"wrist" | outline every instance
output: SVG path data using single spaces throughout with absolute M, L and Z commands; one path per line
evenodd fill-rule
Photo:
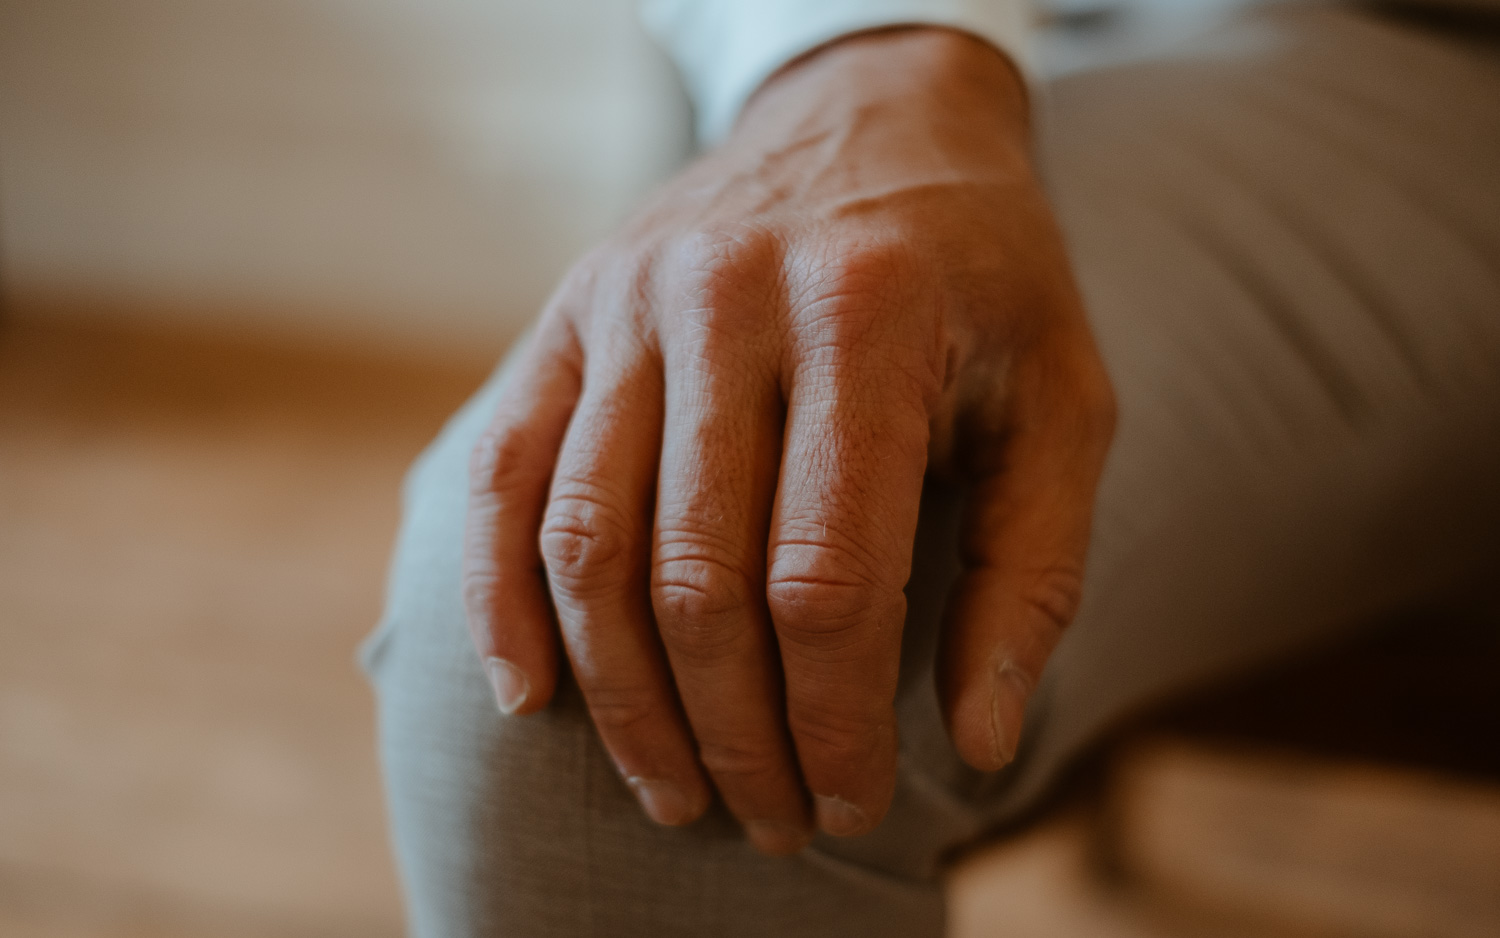
M 956 134 L 980 145 L 996 142 L 1030 144 L 1029 97 L 1025 79 L 1008 55 L 988 43 L 965 32 L 939 26 L 903 26 L 848 35 L 812 51 L 782 67 L 762 84 L 743 109 L 733 135 L 771 131 L 816 133 L 847 122 L 849 114 L 900 115 L 904 121 L 916 120 L 947 136 Z

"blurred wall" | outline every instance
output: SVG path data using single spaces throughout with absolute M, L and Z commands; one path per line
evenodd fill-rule
M 534 313 L 572 258 L 615 224 L 645 190 L 679 164 L 689 148 L 688 109 L 669 64 L 637 26 L 633 0 L 0 0 L 0 284 L 12 310 L 22 315 L 101 315 L 189 319 L 490 354 Z M 1053 24 L 1037 43 L 1042 72 L 1056 74 L 1147 55 L 1208 25 L 1245 0 L 1042 0 Z
M 496 344 L 533 313 L 573 256 L 617 221 L 642 191 L 676 165 L 687 149 L 686 107 L 669 66 L 636 26 L 632 0 L 0 0 L 0 274 L 14 310 L 197 317 L 451 348 Z
M 1037 34 L 1033 52 L 1040 72 L 1052 79 L 1076 72 L 1137 61 L 1168 53 L 1175 46 L 1214 28 L 1241 8 L 1264 0 L 1033 0 L 1044 27 Z M 1302 0 L 1274 0 L 1283 4 Z

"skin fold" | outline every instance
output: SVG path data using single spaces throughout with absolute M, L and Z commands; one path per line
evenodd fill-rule
M 567 274 L 530 336 L 472 461 L 463 586 L 471 630 L 502 710 L 520 717 L 547 706 L 565 653 L 605 746 L 650 817 L 666 825 L 692 822 L 718 794 L 762 851 L 796 852 L 818 828 L 835 836 L 866 833 L 884 816 L 893 793 L 897 747 L 894 707 L 905 599 L 923 478 L 936 473 L 966 483 L 970 497 L 961 547 L 965 570 L 948 605 L 938 688 L 956 749 L 975 768 L 997 770 L 1013 757 L 1026 698 L 1078 603 L 1093 496 L 1114 425 L 1114 399 L 1078 297 L 1060 238 L 1031 163 L 1025 87 L 1008 59 L 985 43 L 943 28 L 908 28 L 853 35 L 802 58 L 771 78 L 747 105 L 730 137 L 671 181 L 635 217 Z

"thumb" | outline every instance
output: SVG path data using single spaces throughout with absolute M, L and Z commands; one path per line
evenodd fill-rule
M 966 762 L 980 770 L 995 771 L 1014 759 L 1027 702 L 1047 660 L 1079 607 L 1095 491 L 1113 430 L 1114 403 L 1108 380 L 1088 339 L 1056 355 L 1034 355 L 1017 364 L 1007 419 L 966 441 L 967 448 L 990 457 L 975 474 L 959 542 L 963 569 L 946 610 L 937 675 L 944 716 L 957 751 Z

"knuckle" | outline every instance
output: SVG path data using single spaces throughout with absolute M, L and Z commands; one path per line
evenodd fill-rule
M 624 523 L 621 511 L 598 495 L 574 494 L 553 499 L 549 507 L 540 532 L 540 550 L 546 568 L 556 587 L 575 592 L 596 585 L 611 584 L 623 574 L 628 566 L 630 547 L 629 527 Z
M 685 238 L 681 249 L 686 258 L 689 272 L 695 276 L 690 281 L 710 292 L 721 286 L 732 286 L 780 262 L 780 241 L 771 233 L 749 223 L 705 227 L 694 231 Z
M 904 613 L 905 599 L 900 590 L 892 594 L 857 583 L 841 583 L 801 578 L 785 578 L 769 585 L 768 596 L 773 620 L 784 648 L 805 654 L 810 651 L 840 657 L 858 653 L 862 647 L 879 635 L 885 624 L 900 621 Z
M 503 425 L 500 421 L 482 434 L 471 451 L 469 473 L 472 494 L 478 495 L 511 491 L 523 486 L 535 475 L 535 447 L 527 435 L 519 427 Z
M 934 280 L 916 260 L 914 249 L 899 241 L 830 246 L 827 256 L 817 260 L 791 301 L 797 325 L 796 352 L 809 377 L 844 385 L 844 392 L 881 400 L 888 408 L 898 399 L 911 409 L 907 416 L 926 424 L 929 409 L 940 397 L 946 368 L 941 310 L 943 305 Z
M 1020 594 L 1021 601 L 1035 612 L 1046 633 L 1041 637 L 1048 648 L 1052 648 L 1076 614 L 1081 603 L 1083 588 L 1083 572 L 1080 566 L 1073 564 L 1060 564 L 1047 567 L 1034 573 Z
M 648 728 L 657 715 L 657 709 L 647 695 L 621 689 L 607 689 L 595 687 L 586 691 L 589 710 L 598 731 L 605 736 L 627 735 Z
M 819 531 L 819 540 L 803 541 L 786 540 L 777 545 L 766 587 L 766 600 L 779 632 L 792 641 L 825 646 L 845 641 L 857 641 L 862 625 L 890 614 L 893 607 L 904 610 L 903 577 L 886 577 L 877 571 L 883 566 L 853 551 L 826 543 L 827 532 Z
M 825 263 L 826 283 L 834 288 L 837 294 L 876 296 L 888 290 L 893 284 L 907 280 L 913 272 L 917 260 L 912 246 L 900 240 L 888 239 L 838 245 Z
M 688 341 L 705 346 L 709 352 L 718 351 L 725 343 L 741 340 L 765 327 L 763 311 L 780 282 L 781 248 L 775 236 L 749 226 L 703 230 L 690 235 L 681 249 L 686 259 L 686 271 L 680 282 L 689 306 L 686 316 L 699 327 L 685 336 Z
M 461 589 L 465 608 L 471 616 L 486 615 L 490 605 L 496 594 L 497 578 L 493 570 L 466 566 L 463 572 Z
M 826 635 L 842 631 L 856 623 L 877 603 L 879 591 L 868 583 L 851 579 L 835 579 L 816 576 L 787 574 L 773 577 L 767 584 L 767 599 L 773 616 L 779 625 L 790 630 Z
M 814 270 L 801 296 L 810 315 L 832 329 L 831 335 L 847 337 L 864 326 L 872 317 L 884 319 L 884 313 L 894 305 L 904 305 L 911 299 L 920 281 L 913 249 L 900 241 L 869 241 L 857 243 L 835 243 L 827 246 L 823 255 L 813 260 Z
M 747 599 L 747 592 L 742 577 L 721 563 L 703 558 L 680 558 L 658 564 L 654 574 L 652 587 L 659 613 L 663 618 L 675 622 L 687 622 L 718 618 L 743 607 Z
M 717 779 L 723 781 L 750 781 L 778 774 L 782 769 L 783 761 L 775 749 L 746 741 L 699 741 L 699 759 L 706 770 Z
M 669 644 L 674 655 L 690 665 L 701 665 L 710 664 L 734 657 L 743 644 L 743 630 L 725 627 L 722 622 L 698 622 L 684 621 L 664 629 L 664 638 Z
M 829 708 L 812 707 L 804 705 L 790 708 L 788 714 L 788 725 L 798 742 L 798 749 L 804 759 L 813 758 L 835 764 L 858 765 L 872 757 L 879 745 L 881 725 L 878 721 L 858 717 Z
M 651 594 L 658 617 L 665 624 L 684 624 L 718 620 L 726 615 L 744 608 L 750 598 L 747 578 L 723 560 L 704 554 L 697 554 L 657 561 L 651 576 Z

